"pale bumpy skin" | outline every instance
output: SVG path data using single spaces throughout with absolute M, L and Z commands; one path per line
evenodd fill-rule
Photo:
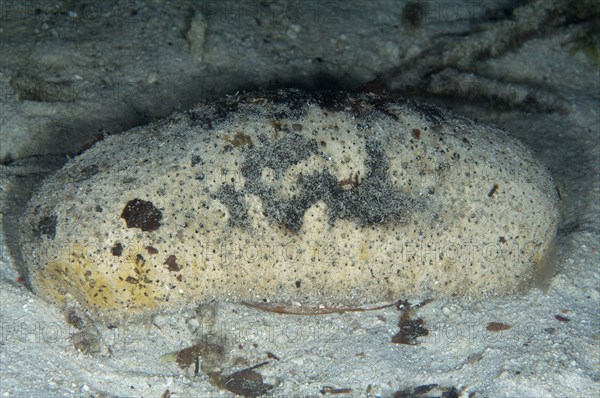
M 307 93 L 296 89 L 242 95 L 173 115 L 165 120 L 108 137 L 74 159 L 45 183 L 33 199 L 23 221 L 22 245 L 27 277 L 33 290 L 49 301 L 60 303 L 75 301 L 99 318 L 112 319 L 180 308 L 213 300 L 256 302 L 298 302 L 309 305 L 352 306 L 414 297 L 477 297 L 513 294 L 530 285 L 551 246 L 556 232 L 558 195 L 551 176 L 521 143 L 502 132 L 434 107 L 377 95 L 336 92 Z

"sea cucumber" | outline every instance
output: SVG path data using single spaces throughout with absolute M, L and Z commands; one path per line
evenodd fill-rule
M 530 285 L 551 247 L 558 220 L 558 199 L 552 176 L 523 144 L 502 131 L 430 105 L 381 95 L 331 91 L 313 92 L 291 89 L 246 93 L 196 107 L 157 122 L 106 138 L 70 161 L 34 195 L 22 223 L 21 237 L 27 280 L 33 291 L 52 302 L 63 304 L 73 299 L 96 317 L 111 319 L 172 310 L 213 300 L 260 302 L 265 301 L 350 306 L 411 297 L 478 297 L 513 294 Z

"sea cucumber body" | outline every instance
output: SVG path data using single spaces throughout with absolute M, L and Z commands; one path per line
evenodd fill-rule
M 65 165 L 33 198 L 23 221 L 22 246 L 31 288 L 49 301 L 64 303 L 71 297 L 96 316 L 110 318 L 176 309 L 211 300 L 293 302 L 317 305 L 358 305 L 411 297 L 508 295 L 529 285 L 553 242 L 558 218 L 556 188 L 549 173 L 520 142 L 501 131 L 434 107 L 378 95 L 335 92 L 306 93 L 295 89 L 247 94 L 195 108 L 149 125 L 108 137 Z

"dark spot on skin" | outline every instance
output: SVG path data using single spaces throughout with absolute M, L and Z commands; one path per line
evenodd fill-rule
M 128 276 L 125 281 L 128 283 L 133 284 L 137 284 L 139 283 L 138 279 L 135 278 L 131 276 Z
M 123 247 L 121 243 L 118 242 L 114 244 L 115 245 L 111 248 L 111 252 L 113 256 L 121 256 L 123 252 Z
M 145 247 L 148 253 L 151 254 L 157 254 L 158 252 L 159 251 L 155 248 L 151 246 L 147 246 Z
M 40 238 L 44 235 L 51 239 L 55 239 L 56 230 L 57 218 L 54 214 L 49 216 L 46 216 L 41 218 L 38 223 L 34 231 L 36 237 Z
M 570 322 L 570 319 L 562 316 L 560 315 L 555 315 L 555 319 L 561 322 Z
M 95 211 L 98 212 L 102 212 L 103 210 L 101 206 L 100 205 L 96 205 L 95 207 Z
M 162 212 L 154 206 L 151 202 L 138 199 L 133 199 L 127 203 L 122 212 L 121 218 L 125 219 L 128 228 L 139 228 L 143 231 L 152 231 L 156 230 L 161 226 L 160 222 L 162 219 Z
M 500 238 L 499 236 L 499 242 L 502 243 L 506 243 L 506 241 L 505 237 L 501 236 Z
M 494 185 L 490 191 L 489 190 L 488 197 L 490 197 L 491 198 L 496 192 L 499 187 L 498 184 L 494 184 Z
M 295 282 L 295 284 L 296 288 L 300 288 L 301 286 L 301 281 L 299 280 Z
M 193 167 L 199 164 L 203 163 L 203 162 L 200 156 L 196 155 L 193 155 L 191 159 L 191 166 Z
M 413 129 L 412 130 L 412 134 L 414 138 L 418 140 L 420 138 L 421 132 L 419 129 L 415 128 Z
M 466 144 L 470 145 L 470 141 L 465 137 L 463 137 L 462 141 Z
M 180 265 L 176 263 L 176 257 L 175 255 L 171 255 L 169 256 L 168 256 L 164 263 L 164 264 L 168 266 L 169 271 L 174 272 L 180 271 L 181 269 Z

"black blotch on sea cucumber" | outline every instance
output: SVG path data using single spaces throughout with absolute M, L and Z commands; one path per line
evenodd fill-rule
M 111 252 L 113 256 L 121 256 L 123 251 L 123 246 L 121 243 L 117 242 L 116 242 L 111 249 Z
M 203 163 L 203 162 L 200 156 L 196 155 L 193 155 L 191 159 L 191 166 L 193 167 L 199 164 Z
M 407 208 L 416 204 L 406 193 L 395 187 L 388 177 L 388 163 L 380 143 L 375 140 L 367 139 L 366 144 L 367 159 L 365 163 L 368 171 L 358 184 L 349 189 L 327 171 L 304 175 L 298 181 L 300 193 L 292 198 L 283 198 L 271 187 L 266 186 L 261 180 L 262 170 L 267 167 L 274 171 L 277 178 L 281 178 L 287 169 L 314 154 L 318 154 L 318 144 L 316 140 L 305 138 L 296 134 L 288 134 L 271 146 L 264 146 L 259 149 L 249 149 L 240 170 L 246 181 L 244 188 L 238 191 L 231 185 L 223 185 L 220 190 L 214 197 L 222 202 L 228 209 L 230 217 L 229 222 L 230 226 L 246 227 L 248 223 L 248 215 L 243 202 L 243 197 L 249 193 L 260 197 L 263 203 L 263 214 L 273 222 L 283 226 L 295 233 L 301 228 L 305 211 L 321 199 L 327 206 L 330 226 L 338 219 L 347 219 L 355 221 L 361 227 L 393 221 L 404 221 Z
M 34 234 L 39 238 L 41 238 L 43 234 L 47 236 L 51 239 L 55 239 L 57 219 L 56 215 L 46 216 L 41 218 L 38 223 L 36 228 L 34 230 Z
M 174 255 L 169 255 L 165 261 L 164 264 L 168 266 L 169 271 L 174 272 L 180 271 L 181 269 L 180 265 L 176 262 L 176 256 Z
M 138 198 L 128 201 L 121 214 L 121 218 L 125 219 L 128 228 L 139 228 L 143 231 L 152 231 L 156 230 L 160 227 L 162 218 L 162 212 L 152 204 L 152 202 L 142 200 Z

